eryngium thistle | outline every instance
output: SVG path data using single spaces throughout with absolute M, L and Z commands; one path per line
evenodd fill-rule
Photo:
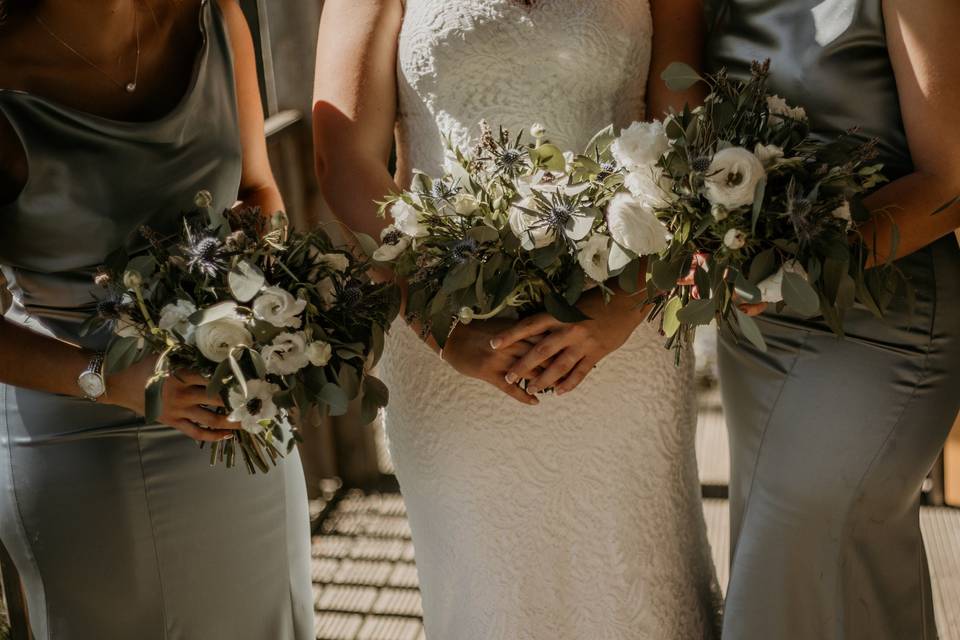
M 197 238 L 187 246 L 185 252 L 188 268 L 211 278 L 215 277 L 221 272 L 226 270 L 228 266 L 224 256 L 224 248 L 218 238 L 209 235 L 205 235 Z

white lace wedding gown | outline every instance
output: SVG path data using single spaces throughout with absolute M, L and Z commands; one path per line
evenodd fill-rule
M 543 396 L 539 407 L 528 408 L 488 385 L 457 374 L 404 326 L 393 327 L 381 370 L 392 391 L 385 422 L 392 455 L 409 511 L 422 590 L 427 634 L 431 640 L 690 640 L 715 637 L 719 598 L 701 510 L 694 446 L 695 405 L 690 358 L 678 369 L 654 326 L 644 323 L 621 350 L 607 357 L 580 388 L 565 397 Z M 538 0 L 529 8 L 516 0 L 408 0 L 399 46 L 399 145 L 402 183 L 412 167 L 431 173 L 442 171 L 445 133 L 461 144 L 473 139 L 481 118 L 517 131 L 535 121 L 545 123 L 551 139 L 566 148 L 582 149 L 597 130 L 612 122 L 622 126 L 643 117 L 645 88 L 651 53 L 652 25 L 648 0 Z

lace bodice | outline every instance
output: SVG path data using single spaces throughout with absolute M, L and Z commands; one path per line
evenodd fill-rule
M 406 182 L 412 168 L 434 173 L 442 167 L 445 134 L 461 145 L 477 133 L 479 120 L 487 119 L 493 127 L 503 126 L 516 133 L 536 122 L 546 125 L 550 139 L 563 148 L 582 150 L 595 132 L 612 123 L 624 125 L 643 117 L 645 92 L 651 51 L 652 20 L 647 0 L 537 0 L 529 7 L 515 0 L 406 0 L 406 13 L 399 43 L 400 116 L 398 134 L 401 180 Z

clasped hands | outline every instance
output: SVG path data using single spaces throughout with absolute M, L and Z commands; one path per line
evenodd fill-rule
M 577 307 L 590 319 L 575 323 L 564 323 L 543 312 L 521 320 L 494 319 L 458 325 L 450 335 L 443 351 L 443 359 L 461 374 L 488 382 L 514 399 L 531 406 L 539 404 L 538 392 L 553 388 L 558 396 L 569 393 L 579 386 L 602 359 L 622 346 L 645 317 L 646 312 L 640 296 L 616 295 L 608 302 L 604 301 L 601 291 L 596 289 L 584 295 Z M 526 380 L 525 390 L 519 385 Z

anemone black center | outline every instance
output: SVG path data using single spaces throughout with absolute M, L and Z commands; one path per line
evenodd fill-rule
M 394 230 L 387 233 L 383 238 L 383 244 L 394 245 L 399 244 L 403 237 L 403 233 L 398 230 Z
M 246 402 L 246 408 L 248 412 L 252 415 L 258 415 L 261 411 L 263 407 L 263 401 L 259 398 L 252 398 Z

